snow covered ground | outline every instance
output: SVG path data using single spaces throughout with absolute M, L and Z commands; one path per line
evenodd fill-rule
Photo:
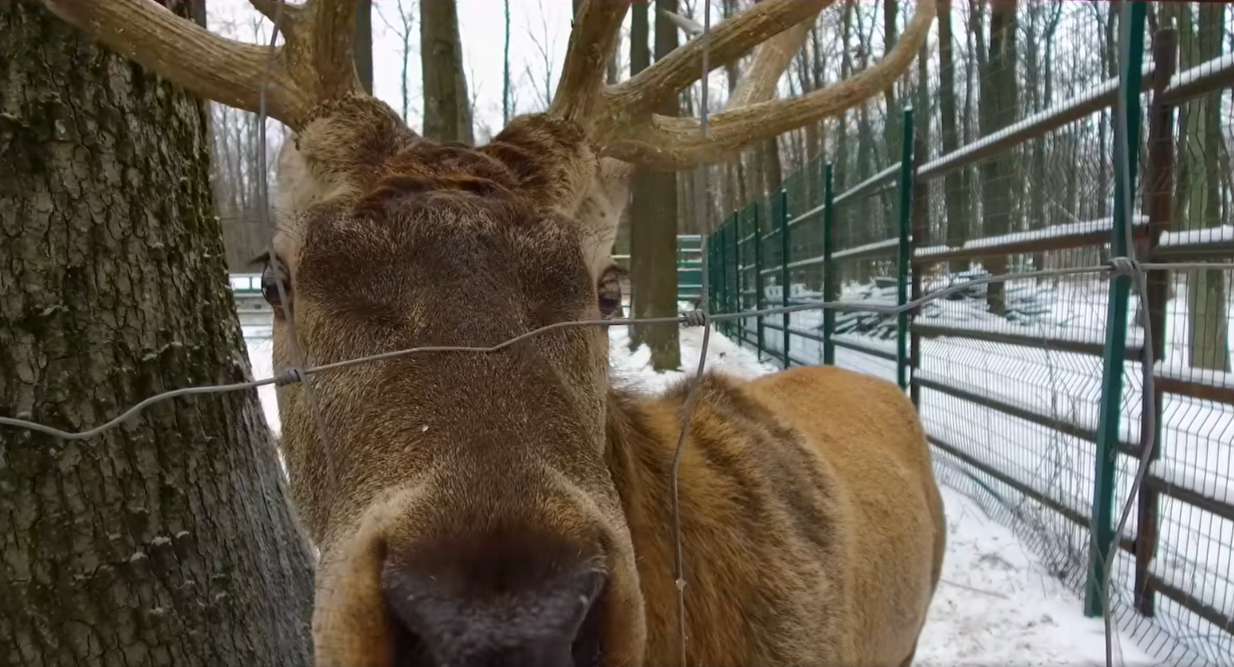
M 1008 529 L 993 521 L 973 502 L 953 489 L 944 488 L 949 534 L 943 581 L 933 604 L 915 664 L 919 667 L 983 666 L 997 664 L 1021 666 L 1052 665 L 1096 667 L 1104 664 L 1104 637 L 1102 621 L 1083 617 L 1080 601 L 1043 567 Z M 697 368 L 703 331 L 689 328 L 682 331 L 682 372 L 660 374 L 649 369 L 649 352 L 645 347 L 630 353 L 625 328 L 611 329 L 611 360 L 617 381 L 652 393 Z M 776 370 L 757 360 L 753 352 L 720 335 L 712 333 L 707 365 L 745 378 Z M 249 354 L 256 378 L 271 376 L 268 330 L 246 329 Z M 1145 667 L 1154 663 L 1123 635 L 1116 637 L 1120 658 L 1116 663 L 1130 667 Z M 272 388 L 260 395 L 272 428 L 278 425 Z

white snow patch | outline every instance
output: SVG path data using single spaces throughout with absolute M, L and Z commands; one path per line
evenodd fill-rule
M 987 516 L 977 505 L 958 492 L 946 487 L 942 489 L 948 528 L 948 542 L 942 579 L 933 601 L 914 661 L 916 667 L 986 666 L 1000 664 L 1022 666 L 1105 666 L 1104 622 L 1083 616 L 1079 599 L 1033 559 L 1011 531 Z M 1116 664 L 1125 667 L 1146 667 L 1154 662 L 1123 635 L 1114 637 Z

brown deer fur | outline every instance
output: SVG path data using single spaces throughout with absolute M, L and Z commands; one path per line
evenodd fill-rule
M 321 553 L 314 630 L 316 656 L 321 667 L 393 667 L 390 638 L 396 630 L 382 603 L 382 565 L 392 562 L 443 569 L 469 582 L 477 599 L 531 587 L 556 573 L 554 563 L 590 563 L 608 573 L 609 583 L 599 603 L 605 667 L 676 664 L 678 641 L 669 471 L 689 382 L 653 399 L 611 386 L 606 329 L 589 327 L 551 331 L 497 353 L 428 353 L 322 372 L 310 384 L 280 387 L 278 397 L 293 501 Z M 421 345 L 488 346 L 556 321 L 599 319 L 597 296 L 625 193 L 618 164 L 602 162 L 577 126 L 544 116 L 522 117 L 482 148 L 444 146 L 418 138 L 384 104 L 371 98 L 351 98 L 322 109 L 282 154 L 277 254 L 287 268 L 295 337 L 311 366 Z M 710 372 L 702 382 L 680 473 L 689 664 L 698 666 L 909 665 L 939 576 L 946 528 L 924 435 L 912 405 L 893 384 L 835 368 L 799 368 L 744 382 Z M 279 316 L 273 329 L 276 368 L 293 366 L 293 329 Z

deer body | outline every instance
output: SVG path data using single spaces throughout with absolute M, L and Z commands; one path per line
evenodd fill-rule
M 682 532 L 686 571 L 687 646 L 691 665 L 908 665 L 940 572 L 946 536 L 941 499 L 932 479 L 928 450 L 911 404 L 891 383 L 835 368 L 798 368 L 745 382 L 710 373 L 702 384 L 680 470 Z M 673 560 L 670 466 L 688 385 L 684 384 L 658 398 L 634 398 L 617 392 L 610 401 L 609 459 L 631 530 L 647 612 L 647 656 L 677 656 L 679 640 Z
M 696 121 L 654 115 L 655 104 L 699 79 L 702 50 L 693 42 L 617 86 L 604 87 L 603 73 L 629 0 L 586 1 L 578 14 L 556 97 L 547 113 L 516 118 L 486 146 L 441 145 L 418 137 L 384 102 L 358 92 L 350 53 L 355 7 L 346 0 L 249 0 L 266 17 L 281 17 L 286 41 L 267 68 L 267 49 L 223 40 L 145 0 L 43 0 L 58 15 L 136 60 L 213 99 L 255 111 L 264 87 L 270 112 L 297 133 L 280 154 L 277 230 L 263 275 L 263 292 L 274 308 L 274 367 L 333 366 L 277 391 L 291 498 L 306 532 L 320 550 L 313 624 L 315 660 L 320 667 L 656 667 L 679 655 L 670 470 L 688 383 L 657 399 L 637 397 L 609 385 L 607 320 L 621 315 L 620 285 L 611 252 L 633 165 L 672 169 L 706 161 L 847 108 L 891 85 L 913 60 L 933 20 L 933 3 L 925 0 L 884 61 L 834 88 L 793 99 L 750 103 L 712 118 L 709 138 L 695 136 Z M 912 406 L 893 384 L 834 369 L 794 369 L 745 383 L 713 374 L 702 380 L 679 475 L 689 662 L 693 667 L 834 665 L 909 666 L 940 571 L 944 542 L 942 508 L 923 433 Z M 781 34 L 775 47 L 755 54 L 761 78 L 785 62 L 786 29 L 812 18 L 831 0 L 765 0 L 714 30 L 711 67 L 725 66 L 764 40 Z M 493 352 L 435 351 L 346 366 L 350 360 L 423 346 L 492 346 L 553 326 Z

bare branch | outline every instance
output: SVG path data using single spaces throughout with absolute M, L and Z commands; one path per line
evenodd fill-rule
M 698 119 L 652 116 L 648 122 L 615 127 L 619 133 L 599 141 L 605 155 L 655 169 L 682 170 L 696 165 L 725 159 L 741 148 L 842 112 L 881 92 L 907 70 L 928 34 L 935 15 L 934 0 L 919 0 L 916 13 L 893 49 L 879 63 L 827 89 L 818 90 L 797 98 L 762 102 L 724 112 L 710 118 L 708 137 L 700 136 Z
M 550 115 L 575 121 L 586 128 L 593 121 L 595 107 L 600 103 L 607 63 L 616 46 L 619 30 L 631 0 L 587 0 L 579 12 L 570 35 L 568 49 L 556 92 L 549 110 Z

